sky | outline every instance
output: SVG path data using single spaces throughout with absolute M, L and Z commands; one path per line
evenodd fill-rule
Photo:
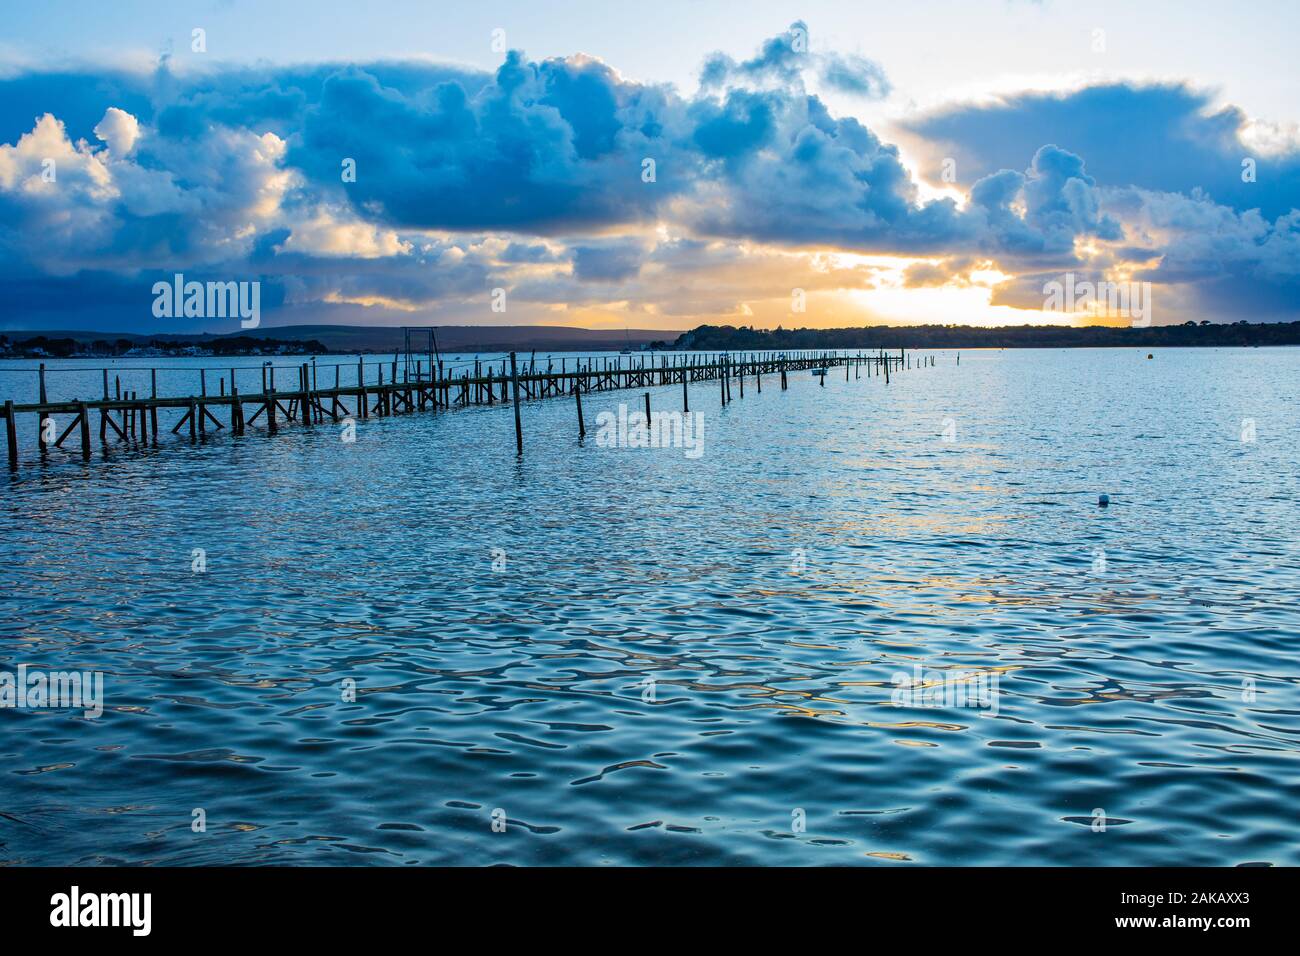
M 238 331 L 239 320 L 196 304 L 190 315 L 157 315 L 155 288 L 162 281 L 258 283 L 263 324 L 535 324 L 677 330 L 704 324 L 831 327 L 874 324 L 1151 324 L 1300 320 L 1300 134 L 1293 38 L 1300 34 L 1296 3 L 1065 3 L 1060 0 L 885 3 L 666 2 L 630 3 L 243 2 L 50 2 L 7 9 L 0 50 L 0 330 Z M 1110 283 L 1111 298 L 1083 294 L 1091 283 Z

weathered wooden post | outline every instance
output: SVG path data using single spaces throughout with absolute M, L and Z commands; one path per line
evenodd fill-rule
M 196 419 L 198 412 L 198 407 L 192 398 L 189 403 L 189 430 L 191 443 L 196 442 Z
M 10 469 L 16 469 L 18 464 L 18 451 L 14 409 L 12 400 L 6 400 L 4 407 L 6 422 L 6 432 L 8 451 L 8 462 Z
M 100 426 L 99 430 L 101 443 L 106 442 L 107 422 L 107 412 L 105 408 L 101 407 L 100 412 Z M 109 398 L 107 368 L 102 369 L 103 387 L 103 401 L 107 402 Z
M 644 396 L 645 408 L 645 413 L 647 428 L 649 428 L 652 420 L 651 414 L 650 395 L 647 391 Z
M 522 456 L 523 450 L 520 410 L 519 384 L 516 361 L 516 353 L 512 351 L 510 355 L 511 374 L 513 393 L 514 416 L 516 436 L 517 454 Z
M 576 402 L 580 439 L 585 437 L 585 426 L 582 409 L 581 400 L 581 388 L 580 381 L 575 378 L 575 387 L 574 391 Z
M 80 434 L 83 459 L 88 461 L 91 455 L 90 444 L 90 435 L 88 409 L 85 403 L 78 401 L 78 413 L 80 420 Z M 155 442 L 156 440 L 156 424 L 155 427 Z
M 270 375 L 269 384 L 264 382 L 264 390 L 265 406 L 268 416 L 268 432 L 273 435 L 277 433 L 275 387 L 274 380 L 274 368 L 273 364 L 270 368 Z M 264 378 L 266 373 L 264 368 Z
M 156 403 L 151 403 L 150 412 L 150 429 L 153 437 L 152 440 L 156 445 L 158 432 L 157 408 Z M 151 369 L 151 398 L 157 399 L 156 369 Z
M 683 395 L 683 412 L 688 414 L 689 410 L 688 378 L 689 374 L 688 369 L 684 367 L 682 373 Z
M 367 393 L 365 385 L 364 368 L 364 360 L 359 358 L 358 363 L 358 398 L 360 414 L 363 419 L 368 418 L 369 406 Z
M 301 365 L 300 377 L 302 384 L 301 413 L 302 423 L 307 427 L 312 427 L 314 415 L 312 405 L 311 382 L 309 368 L 306 362 Z
M 39 369 L 39 401 L 43 406 L 47 401 L 47 397 L 45 377 L 45 364 L 40 362 Z M 39 449 L 43 454 L 47 449 L 47 443 L 44 436 L 44 417 L 49 413 L 43 413 L 38 416 L 38 441 Z

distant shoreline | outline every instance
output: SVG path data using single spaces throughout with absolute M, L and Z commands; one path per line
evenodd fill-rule
M 673 348 L 711 351 L 825 349 L 915 349 L 1161 347 L 1237 347 L 1300 345 L 1300 323 L 1236 323 L 1230 324 L 1187 324 L 1140 328 L 1093 326 L 1009 326 L 986 328 L 970 326 L 932 325 L 898 327 L 878 326 L 831 329 L 762 330 L 724 326 L 702 326 L 676 338 Z
M 704 325 L 683 333 L 652 330 L 594 330 L 551 326 L 435 327 L 440 353 L 565 352 L 674 351 L 749 351 L 1020 348 L 1245 347 L 1300 345 L 1300 323 L 1241 323 L 1224 324 L 1186 324 L 1141 328 L 1042 326 L 983 327 L 950 325 L 880 326 L 828 329 L 766 329 Z M 401 327 L 380 327 L 303 325 L 219 335 L 209 333 L 156 335 L 75 331 L 0 333 L 0 358 L 39 359 L 202 358 L 314 356 L 336 354 L 398 354 L 405 351 L 405 333 Z M 433 351 L 422 333 L 411 349 L 418 354 Z

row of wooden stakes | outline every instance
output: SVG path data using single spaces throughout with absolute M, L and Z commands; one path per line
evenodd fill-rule
M 723 405 L 731 402 L 731 385 L 736 380 L 743 398 L 745 376 L 752 376 L 761 392 L 763 374 L 778 374 L 784 390 L 788 371 L 819 370 L 822 386 L 829 368 L 844 366 L 846 381 L 852 369 L 884 376 L 912 365 L 912 358 L 902 349 L 898 354 L 816 353 L 746 355 L 734 360 L 725 354 L 694 363 L 686 356 L 660 359 L 659 364 L 597 365 L 593 358 L 569 371 L 566 361 L 557 371 L 552 364 L 540 372 L 533 361 L 520 373 L 515 352 L 509 354 L 509 372 L 475 362 L 474 372 L 455 375 L 419 360 L 405 369 L 402 382 L 397 381 L 398 361 L 392 360 L 390 380 L 385 382 L 381 363 L 377 383 L 366 383 L 364 362 L 358 361 L 357 385 L 342 385 L 337 364 L 334 387 L 320 387 L 314 362 L 297 366 L 298 388 L 286 391 L 276 389 L 274 366 L 263 366 L 261 393 L 240 395 L 232 368 L 229 393 L 222 376 L 217 395 L 207 393 L 207 369 L 200 369 L 200 390 L 198 395 L 166 397 L 157 395 L 157 369 L 150 369 L 151 395 L 141 396 L 135 391 L 123 392 L 118 379 L 115 396 L 109 396 L 107 369 L 103 370 L 104 398 L 92 401 L 49 402 L 47 398 L 44 365 L 40 367 L 39 403 L 22 405 L 7 400 L 3 406 L 9 467 L 18 467 L 19 451 L 16 422 L 19 414 L 36 414 L 39 426 L 37 444 L 43 457 L 51 447 L 60 449 L 75 430 L 79 435 L 82 458 L 91 458 L 91 417 L 98 412 L 99 439 L 106 451 L 110 430 L 121 442 L 158 442 L 160 410 L 175 409 L 182 413 L 170 430 L 173 435 L 187 427 L 191 442 L 206 434 L 209 424 L 216 430 L 228 427 L 212 413 L 212 408 L 227 408 L 230 433 L 240 436 L 261 417 L 269 434 L 278 432 L 281 420 L 306 426 L 358 416 L 362 418 L 510 401 L 514 406 L 517 451 L 524 452 L 520 401 L 572 394 L 577 402 L 580 435 L 586 434 L 580 405 L 583 392 L 682 384 L 684 411 L 689 411 L 689 383 L 719 379 Z M 70 414 L 74 417 L 60 432 L 55 427 L 55 414 Z M 245 405 L 257 408 L 246 420 Z M 933 365 L 933 356 L 920 360 Z

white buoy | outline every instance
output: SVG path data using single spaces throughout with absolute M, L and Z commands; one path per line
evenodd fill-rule
M 1100 494 L 1098 502 L 1099 507 L 1108 507 L 1110 500 L 1108 494 Z

